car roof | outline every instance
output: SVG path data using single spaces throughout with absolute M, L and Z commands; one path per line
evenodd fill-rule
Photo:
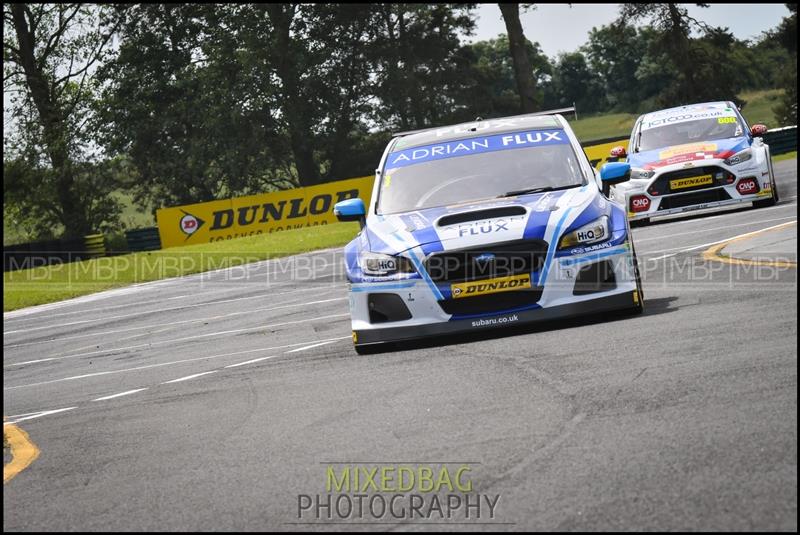
M 450 141 L 523 130 L 550 129 L 566 129 L 566 121 L 559 115 L 519 115 L 492 119 L 480 120 L 398 134 L 393 149 L 403 149 L 440 142 Z
M 640 117 L 641 122 L 649 121 L 653 119 L 688 114 L 699 114 L 705 111 L 736 109 L 731 102 L 723 101 L 716 102 L 700 103 L 664 109 L 644 114 Z

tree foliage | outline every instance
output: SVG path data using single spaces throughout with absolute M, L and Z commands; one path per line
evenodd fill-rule
M 657 107 L 708 100 L 735 99 L 740 90 L 785 87 L 787 99 L 780 111 L 782 124 L 796 118 L 796 3 L 779 27 L 752 41 L 737 40 L 726 28 L 713 28 L 691 17 L 682 4 L 624 4 L 619 20 L 591 31 L 584 47 L 549 59 L 535 41 L 535 33 L 519 23 L 519 4 L 500 5 L 509 32 L 493 40 L 463 43 L 475 27 L 474 4 L 12 4 L 4 5 L 4 91 L 16 92 L 13 101 L 13 135 L 4 137 L 4 218 L 34 238 L 63 234 L 74 236 L 115 227 L 120 212 L 111 191 L 130 193 L 139 206 L 153 210 L 161 206 L 192 203 L 371 174 L 392 132 L 575 105 L 581 114 L 612 111 L 643 112 Z
M 790 12 L 789 16 L 784 18 L 774 34 L 777 40 L 789 54 L 789 60 L 778 81 L 784 89 L 784 95 L 782 100 L 774 110 L 775 117 L 779 124 L 797 125 L 797 119 L 797 16 L 797 4 L 785 4 Z
M 14 92 L 12 112 L 16 133 L 10 137 L 4 136 L 4 203 L 15 204 L 19 223 L 33 228 L 37 234 L 48 234 L 60 226 L 66 236 L 81 236 L 93 230 L 115 226 L 117 209 L 109 194 L 114 186 L 98 174 L 101 170 L 91 146 L 98 142 L 90 128 L 91 108 L 94 97 L 92 71 L 108 52 L 107 44 L 114 30 L 113 23 L 105 19 L 106 10 L 82 4 L 3 4 L 4 24 L 3 52 L 4 64 L 4 92 Z

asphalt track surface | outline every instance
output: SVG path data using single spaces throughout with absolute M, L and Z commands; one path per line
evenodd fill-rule
M 38 459 L 3 487 L 4 530 L 223 530 L 354 529 L 354 524 L 298 525 L 315 517 L 297 515 L 298 495 L 324 492 L 326 462 L 471 463 L 474 491 L 501 497 L 493 518 L 469 519 L 467 527 L 438 520 L 405 519 L 395 524 L 369 524 L 370 529 L 427 529 L 424 523 L 435 521 L 437 529 L 630 530 L 640 529 L 797 530 L 797 268 L 752 268 L 701 259 L 709 244 L 796 220 L 796 159 L 775 164 L 781 200 L 778 206 L 675 219 L 633 229 L 644 280 L 646 313 L 632 317 L 608 315 L 523 329 L 493 331 L 370 356 L 357 356 L 351 345 L 346 291 L 340 260 L 332 251 L 144 285 L 4 315 L 4 416 L 26 431 L 41 452 Z

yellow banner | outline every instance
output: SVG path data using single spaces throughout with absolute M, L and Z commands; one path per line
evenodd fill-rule
M 337 221 L 333 213 L 333 205 L 342 200 L 359 197 L 369 206 L 374 176 L 367 176 L 308 187 L 175 207 L 159 209 L 156 215 L 161 240 L 162 248 L 211 242 L 304 227 L 329 224 Z
M 628 142 L 628 138 L 625 139 L 613 141 L 595 145 L 583 146 L 584 150 L 593 167 L 599 170 L 602 165 L 610 161 L 623 161 L 626 159 L 611 158 L 610 153 L 611 149 L 618 146 L 623 146 L 627 151 Z

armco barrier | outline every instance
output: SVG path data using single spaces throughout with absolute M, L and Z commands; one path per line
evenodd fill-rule
M 769 145 L 771 155 L 777 155 L 796 151 L 798 146 L 797 139 L 797 125 L 774 129 L 768 131 L 762 136 L 765 143 Z
M 53 264 L 66 263 L 89 258 L 91 253 L 86 252 L 86 238 L 76 238 L 72 239 L 52 240 L 6 246 L 3 247 L 3 258 L 4 272 L 43 266 Z
M 127 243 L 129 251 L 133 252 L 157 250 L 161 249 L 161 242 L 157 226 L 147 228 L 130 230 L 125 233 Z

